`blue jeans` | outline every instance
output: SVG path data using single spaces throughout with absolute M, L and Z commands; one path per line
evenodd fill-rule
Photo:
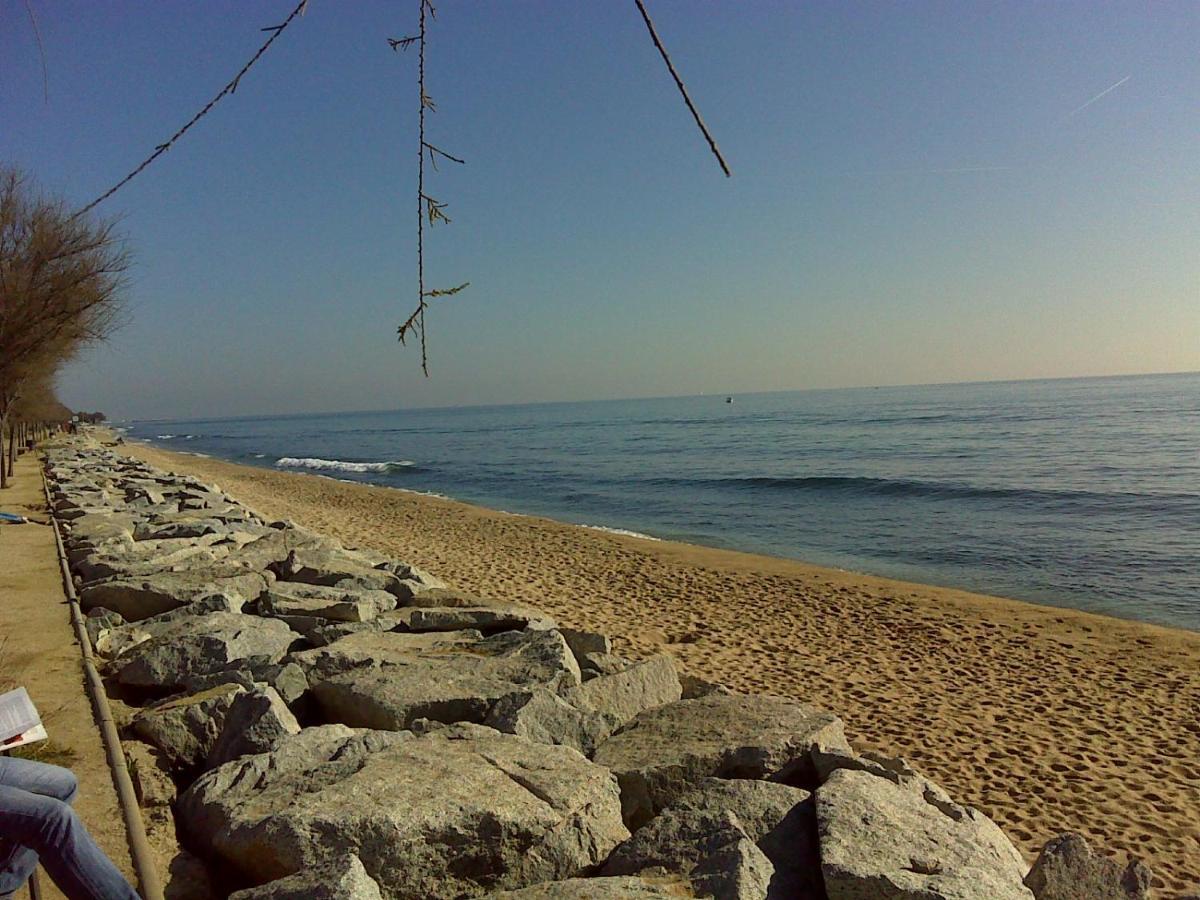
M 39 862 L 62 892 L 71 900 L 138 900 L 138 894 L 94 842 L 70 806 L 79 787 L 74 775 L 67 769 L 23 759 L 0 756 L 0 898 L 7 898 L 25 884 Z

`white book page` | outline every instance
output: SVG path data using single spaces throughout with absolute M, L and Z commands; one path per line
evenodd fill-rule
M 0 742 L 6 742 L 10 739 L 25 734 L 41 724 L 40 717 L 25 688 L 21 687 L 0 696 Z
M 43 725 L 39 724 L 32 729 L 14 738 L 0 744 L 0 750 L 9 750 L 30 743 L 47 739 L 48 735 Z

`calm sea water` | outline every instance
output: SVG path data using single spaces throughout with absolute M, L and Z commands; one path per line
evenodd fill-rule
M 443 495 L 496 508 L 696 543 L 790 557 L 841 568 L 995 594 L 1200 630 L 1200 374 L 754 394 L 618 401 L 322 415 L 132 423 L 129 435 L 176 450 Z

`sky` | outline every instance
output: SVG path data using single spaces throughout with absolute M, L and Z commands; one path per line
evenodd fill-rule
M 427 49 L 428 140 L 467 161 L 428 173 L 426 191 L 445 203 L 452 223 L 425 231 L 425 268 L 429 287 L 471 286 L 428 311 L 430 379 L 421 375 L 419 351 L 397 345 L 396 328 L 416 305 L 416 54 L 391 52 L 385 39 L 413 32 L 418 3 L 313 0 L 237 87 L 176 145 L 96 211 L 119 219 L 135 258 L 124 329 L 64 372 L 59 391 L 67 404 L 124 418 L 220 416 L 1200 370 L 1200 3 L 990 2 L 832 3 L 645 0 L 663 41 L 734 173 L 725 178 L 679 97 L 632 1 L 438 0 Z M 0 3 L 0 160 L 16 164 L 72 204 L 84 205 L 122 177 L 215 95 L 295 6 L 294 2 L 30 2 L 45 50 L 46 80 L 24 2 Z

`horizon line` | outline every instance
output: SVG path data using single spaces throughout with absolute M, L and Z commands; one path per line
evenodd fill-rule
M 1200 369 L 1170 371 L 1054 376 L 1037 376 L 1017 378 L 973 379 L 962 381 L 911 382 L 799 388 L 781 388 L 745 391 L 717 391 L 688 394 L 664 394 L 598 398 L 528 401 L 509 403 L 470 403 L 427 406 L 354 409 L 193 416 L 185 418 L 147 418 L 143 417 L 111 418 L 105 421 L 137 423 L 228 421 L 339 416 L 344 415 L 374 415 L 390 413 L 518 407 L 653 400 L 688 399 L 707 396 L 718 397 L 755 396 L 790 393 L 806 393 L 903 388 L 943 387 L 1052 381 L 1062 381 L 1200 375 Z

